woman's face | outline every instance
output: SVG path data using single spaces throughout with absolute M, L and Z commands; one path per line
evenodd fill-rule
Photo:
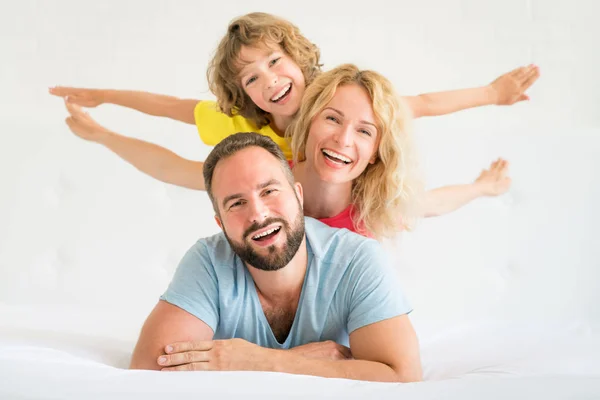
M 317 172 L 321 180 L 331 183 L 341 183 L 350 182 L 360 176 L 369 164 L 375 162 L 380 137 L 380 133 L 377 127 L 375 115 L 371 103 L 371 99 L 365 88 L 355 84 L 348 84 L 337 88 L 334 96 L 321 112 L 314 117 L 311 123 L 305 150 L 306 160 Z

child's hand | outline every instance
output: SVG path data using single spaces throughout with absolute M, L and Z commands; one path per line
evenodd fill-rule
M 56 96 L 62 97 L 66 99 L 68 97 L 70 102 L 80 106 L 92 108 L 104 103 L 103 92 L 97 89 L 90 89 L 66 87 L 57 86 L 49 89 L 49 93 Z
M 65 100 L 65 104 L 70 116 L 65 120 L 71 131 L 81 138 L 87 140 L 98 142 L 107 137 L 110 133 L 107 129 L 100 125 L 89 116 L 89 114 L 83 111 L 80 106 L 71 103 L 69 96 Z
M 490 85 L 492 92 L 495 97 L 495 104 L 500 105 L 511 105 L 520 101 L 529 100 L 529 97 L 525 93 L 536 81 L 540 77 L 539 67 L 532 64 L 525 67 L 521 67 L 502 75 L 492 82 Z
M 491 164 L 489 169 L 482 171 L 479 177 L 475 180 L 474 184 L 478 187 L 483 196 L 497 196 L 506 193 L 509 189 L 511 185 L 511 178 L 507 176 L 508 174 L 508 162 L 500 158 Z

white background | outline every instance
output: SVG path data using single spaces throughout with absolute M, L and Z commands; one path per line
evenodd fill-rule
M 266 11 L 292 20 L 321 50 L 326 70 L 346 61 L 384 73 L 402 95 L 483 85 L 514 67 L 534 62 L 541 67 L 542 77 L 530 91 L 531 101 L 510 107 L 486 107 L 416 122 L 416 132 L 428 187 L 472 181 L 494 158 L 501 156 L 511 161 L 512 190 L 500 198 L 478 200 L 454 214 L 423 221 L 416 231 L 387 244 L 418 321 L 441 324 L 489 318 L 502 319 L 599 322 L 600 240 L 598 235 L 600 194 L 600 112 L 599 3 L 593 0 L 548 0 L 296 1 L 177 1 L 155 0 L 87 1 L 0 1 L 0 321 L 93 332 L 134 340 L 141 323 L 168 283 L 181 256 L 197 238 L 218 232 L 206 194 L 163 184 L 145 176 L 102 147 L 76 138 L 64 124 L 66 112 L 61 101 L 47 94 L 48 86 L 59 85 L 143 90 L 199 99 L 210 99 L 205 74 L 208 59 L 232 18 L 250 11 Z M 211 151 L 199 140 L 195 127 L 108 105 L 89 111 L 98 121 L 116 132 L 156 142 L 186 157 L 201 160 Z

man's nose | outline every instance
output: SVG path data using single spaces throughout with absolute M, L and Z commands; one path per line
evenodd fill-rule
M 265 203 L 259 199 L 258 200 L 252 201 L 250 205 L 250 213 L 249 218 L 252 223 L 256 223 L 260 224 L 268 218 L 269 214 L 269 210 Z

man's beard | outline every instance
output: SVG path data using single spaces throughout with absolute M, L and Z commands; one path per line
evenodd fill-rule
M 269 218 L 261 224 L 254 223 L 244 232 L 243 239 L 243 243 L 237 243 L 230 238 L 224 228 L 224 233 L 234 252 L 246 263 L 258 269 L 266 271 L 276 271 L 286 266 L 293 258 L 297 252 L 303 240 L 305 232 L 303 211 L 299 209 L 298 216 L 292 228 L 288 222 L 280 218 Z M 250 235 L 260 229 L 264 228 L 274 223 L 281 223 L 281 230 L 278 234 L 285 233 L 287 239 L 282 249 L 279 249 L 274 245 L 267 247 L 268 255 L 264 256 L 258 254 L 249 242 L 253 240 Z

